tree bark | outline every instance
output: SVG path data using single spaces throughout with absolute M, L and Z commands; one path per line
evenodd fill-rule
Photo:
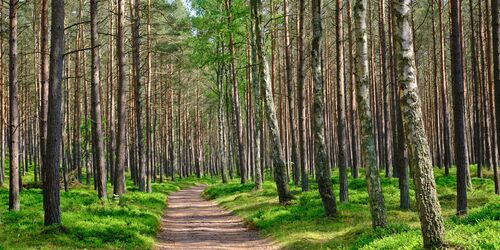
M 354 8 L 354 13 L 356 32 L 357 49 L 356 60 L 357 84 L 357 101 L 359 110 L 362 141 L 362 151 L 363 161 L 366 167 L 366 177 L 369 196 L 373 227 L 387 227 L 387 215 L 377 164 L 377 160 L 375 148 L 373 121 L 370 102 L 370 84 L 368 64 L 368 53 L 367 34 L 366 30 L 367 26 L 366 22 L 367 0 L 356 0 Z
M 9 3 L 9 78 L 9 134 L 10 132 L 9 141 L 10 170 L 9 179 L 9 210 L 18 211 L 20 210 L 20 197 L 19 192 L 20 192 L 19 159 L 20 155 L 19 150 L 20 128 L 18 94 L 18 59 L 17 57 L 18 53 L 17 49 L 18 39 L 18 0 L 10 0 Z
M 59 178 L 60 158 L 62 137 L 61 91 L 63 68 L 64 38 L 64 0 L 52 0 L 51 5 L 52 16 L 51 21 L 51 40 L 49 78 L 48 120 L 47 130 L 52 132 L 47 135 L 46 155 L 43 162 L 46 164 L 46 179 L 44 183 L 44 192 L 43 196 L 45 216 L 45 225 L 61 224 L 60 194 L 59 191 L 60 187 Z
M 410 160 L 410 167 L 413 171 L 417 205 L 419 211 L 422 233 L 424 241 L 424 247 L 428 249 L 441 248 L 444 243 L 444 225 L 436 190 L 430 152 L 425 132 L 416 77 L 412 32 L 410 22 L 410 10 L 411 0 L 397 0 L 393 2 L 393 11 L 396 24 L 396 29 L 394 33 L 394 39 L 397 53 L 398 63 L 398 77 L 400 88 L 402 115 L 406 137 L 406 144 L 409 150 Z
M 331 172 L 328 162 L 326 149 L 324 128 L 325 124 L 324 113 L 325 108 L 324 99 L 323 74 L 322 69 L 320 47 L 321 49 L 322 29 L 322 16 L 321 12 L 322 6 L 321 0 L 312 0 L 312 27 L 313 31 L 311 55 L 313 75 L 313 101 L 312 120 L 313 118 L 312 127 L 314 135 L 314 152 L 316 176 L 319 191 L 325 211 L 326 216 L 336 216 L 337 212 L 336 200 L 332 189 Z
M 120 197 L 125 193 L 125 175 L 126 153 L 126 145 L 127 141 L 126 132 L 126 78 L 125 70 L 124 31 L 124 5 L 123 0 L 118 0 L 117 5 L 118 18 L 117 19 L 117 45 L 116 45 L 118 64 L 118 90 L 117 97 L 118 126 L 116 140 L 116 157 L 115 155 L 116 162 L 115 167 L 114 194 Z
M 496 118 L 495 125 L 497 131 L 500 131 L 500 40 L 500 11 L 499 0 L 491 0 L 491 5 L 492 17 L 491 21 L 492 31 L 492 40 L 493 62 L 493 70 L 495 101 L 495 114 Z M 498 167 L 494 164 L 494 171 L 495 193 L 500 196 L 500 183 L 499 178 Z M 497 149 L 500 149 L 500 139 L 497 138 Z
M 98 197 L 101 199 L 107 199 L 107 182 L 106 169 L 104 153 L 104 147 L 102 127 L 101 106 L 100 95 L 100 58 L 98 17 L 98 0 L 91 0 L 90 4 L 91 24 L 91 36 L 92 58 L 92 74 L 91 87 L 92 95 L 91 93 L 92 101 L 92 134 L 93 152 L 94 158 L 93 163 L 97 171 L 96 175 L 97 179 L 97 185 Z
M 306 98 L 305 67 L 304 44 L 304 26 L 305 4 L 305 0 L 299 0 L 298 30 L 297 45 L 298 55 L 297 78 L 298 109 L 299 121 L 298 129 L 299 137 L 299 147 L 301 158 L 300 156 L 301 161 L 300 165 L 301 169 L 301 185 L 302 191 L 309 191 L 309 172 L 307 158 L 308 160 L 307 147 L 307 141 L 306 143 L 307 136 L 306 113 Z
M 279 200 L 280 204 L 287 204 L 294 198 L 290 193 L 288 181 L 286 174 L 286 167 L 284 155 L 282 149 L 280 134 L 273 95 L 272 91 L 269 71 L 269 67 L 265 53 L 263 33 L 261 27 L 262 23 L 262 4 L 261 0 L 251 0 L 251 5 L 255 23 L 255 32 L 257 56 L 259 62 L 259 78 L 261 86 L 263 87 L 266 110 L 271 139 L 272 155 L 275 182 L 278 190 Z
M 457 0 L 450 0 L 451 32 L 451 39 L 450 43 L 453 89 L 453 101 L 455 137 L 455 160 L 457 167 L 457 214 L 467 214 L 467 180 L 468 156 L 465 117 L 465 106 L 463 65 L 462 50 L 461 27 L 460 21 L 461 15 L 461 3 Z M 475 146 L 480 147 L 480 145 Z
M 348 195 L 347 150 L 347 143 L 346 136 L 347 138 L 346 125 L 346 101 L 345 94 L 344 71 L 344 56 L 343 43 L 344 39 L 343 32 L 343 15 L 342 0 L 336 0 L 336 53 L 337 89 L 337 122 L 338 130 L 337 128 L 338 150 L 338 163 L 340 179 L 339 183 L 340 189 L 340 202 L 348 202 Z

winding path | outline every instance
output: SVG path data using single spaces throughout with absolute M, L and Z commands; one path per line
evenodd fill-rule
M 269 241 L 260 237 L 257 231 L 249 230 L 244 224 L 243 220 L 220 207 L 214 202 L 203 199 L 201 195 L 206 186 L 197 186 L 192 188 L 175 192 L 169 196 L 168 206 L 162 219 L 161 230 L 157 238 L 156 249 L 187 249 L 191 250 L 198 249 L 225 249 L 229 250 L 244 249 L 279 249 Z

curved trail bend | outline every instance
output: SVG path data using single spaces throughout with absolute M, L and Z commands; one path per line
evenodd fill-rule
M 242 219 L 225 210 L 212 201 L 205 200 L 201 195 L 206 186 L 197 186 L 192 188 L 175 192 L 169 196 L 168 206 L 162 219 L 161 228 L 157 238 L 156 249 L 177 249 L 175 250 L 187 249 L 191 250 L 198 249 L 217 249 L 226 250 L 249 249 L 259 249 L 264 250 L 273 249 L 280 249 L 269 241 L 259 236 L 258 232 L 250 230 L 245 226 Z

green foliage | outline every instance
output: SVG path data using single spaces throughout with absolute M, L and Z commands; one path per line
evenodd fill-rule
M 8 189 L 0 187 L 0 240 L 0 249 L 24 249 L 28 248 L 57 249 L 141 249 L 152 248 L 161 217 L 165 209 L 167 197 L 170 193 L 198 183 L 210 183 L 214 181 L 207 178 L 199 180 L 189 178 L 175 182 L 153 183 L 153 193 L 143 193 L 130 188 L 121 200 L 114 200 L 102 201 L 97 198 L 97 193 L 90 187 L 83 186 L 61 193 L 62 227 L 43 227 L 43 203 L 41 190 L 34 185 L 29 189 L 25 189 L 21 194 L 21 212 L 8 212 Z M 108 186 L 109 197 L 112 197 L 112 187 Z M 127 184 L 132 188 L 132 183 Z
M 366 182 L 363 178 L 355 179 L 349 178 L 349 203 L 338 203 L 339 215 L 335 218 L 324 218 L 324 212 L 314 179 L 310 180 L 312 192 L 302 193 L 298 187 L 290 187 L 296 198 L 290 206 L 285 207 L 278 204 L 277 195 L 274 184 L 268 176 L 268 181 L 264 182 L 264 189 L 256 192 L 253 184 L 241 185 L 235 181 L 227 185 L 219 184 L 209 187 L 205 193 L 209 198 L 214 199 L 225 207 L 246 219 L 250 225 L 262 230 L 263 234 L 274 239 L 287 249 L 422 249 L 422 240 L 419 221 L 414 199 L 411 200 L 412 208 L 408 211 L 399 210 L 399 191 L 397 178 L 382 178 L 382 184 L 388 212 L 389 227 L 385 229 L 372 229 L 366 187 Z M 446 221 L 446 236 L 450 246 L 464 248 L 499 249 L 500 241 L 496 235 L 500 230 L 500 199 L 494 195 L 492 179 L 472 179 L 473 186 L 469 192 L 469 201 L 470 213 L 467 217 L 459 218 L 454 215 L 456 211 L 456 185 L 455 168 L 451 171 L 450 176 L 444 176 L 444 171 L 436 169 L 436 181 L 440 201 Z M 338 183 L 338 172 L 334 172 L 332 183 Z M 410 190 L 410 195 L 414 198 L 414 191 Z M 474 174 L 474 167 L 470 170 Z M 334 189 L 339 187 L 335 184 Z

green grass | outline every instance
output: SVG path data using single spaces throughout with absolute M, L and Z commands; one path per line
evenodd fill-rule
M 263 191 L 254 191 L 254 184 L 243 185 L 233 182 L 227 185 L 218 184 L 210 187 L 206 190 L 205 194 L 208 198 L 215 199 L 218 203 L 246 219 L 250 225 L 262 230 L 262 234 L 273 239 L 286 249 L 422 249 L 422 243 L 419 220 L 416 211 L 414 198 L 410 201 L 412 206 L 409 211 L 400 211 L 399 206 L 399 192 L 397 179 L 382 178 L 383 190 L 388 211 L 389 228 L 372 230 L 365 179 L 355 179 L 349 178 L 349 203 L 338 203 L 339 216 L 335 218 L 325 218 L 323 209 L 315 181 L 311 180 L 311 192 L 302 193 L 298 187 L 292 187 L 292 191 L 296 198 L 291 206 L 284 207 L 279 205 L 277 201 L 277 195 L 274 183 L 270 180 L 265 182 Z M 497 235 L 500 231 L 500 198 L 495 195 L 493 189 L 493 183 L 491 179 L 472 178 L 473 187 L 468 191 L 469 216 L 461 218 L 455 216 L 456 197 L 455 184 L 455 169 L 452 169 L 450 176 L 444 176 L 444 172 L 436 168 L 436 180 L 439 197 L 446 223 L 446 238 L 450 245 L 462 247 L 468 249 L 500 249 L 500 239 Z M 335 172 L 332 180 L 334 184 L 334 189 L 338 199 L 338 172 Z M 414 193 L 412 189 L 410 195 L 414 197 Z M 470 170 L 474 174 L 474 166 Z
M 128 191 L 121 200 L 100 201 L 97 197 L 97 193 L 90 187 L 80 185 L 71 189 L 67 192 L 61 191 L 62 227 L 43 227 L 43 210 L 42 191 L 38 188 L 24 189 L 21 194 L 21 212 L 8 212 L 8 188 L 0 188 L 0 249 L 149 249 L 153 247 L 155 236 L 160 224 L 161 218 L 166 205 L 166 199 L 170 193 L 186 187 L 202 183 L 213 183 L 212 179 L 200 179 L 189 178 L 174 182 L 168 181 L 161 184 L 157 183 L 152 184 L 153 193 L 143 193 L 134 188 L 132 183 L 128 183 Z M 32 176 L 28 175 L 23 177 L 24 181 L 32 180 Z M 108 193 L 112 198 L 112 187 L 108 186 Z

